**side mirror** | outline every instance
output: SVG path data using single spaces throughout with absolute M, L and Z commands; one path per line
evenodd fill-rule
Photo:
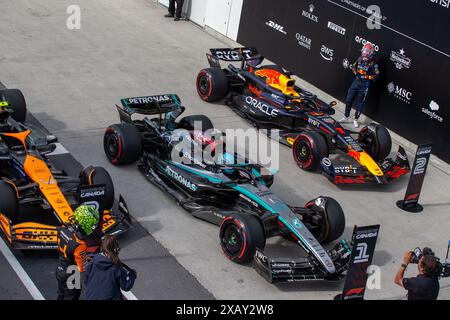
M 58 138 L 54 135 L 47 135 L 46 140 L 48 144 L 50 144 L 58 142 Z
M 41 155 L 46 155 L 55 151 L 56 149 L 56 145 L 54 144 L 50 144 L 46 145 L 37 147 L 37 149 Z

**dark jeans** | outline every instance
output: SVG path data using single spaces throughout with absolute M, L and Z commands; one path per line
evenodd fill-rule
M 356 106 L 355 119 L 357 120 L 361 114 L 364 110 L 366 98 L 369 88 L 368 84 L 364 81 L 362 81 L 357 78 L 356 77 L 349 89 L 345 101 L 346 105 L 345 112 L 345 116 L 349 118 L 353 102 L 356 97 Z
M 170 0 L 168 10 L 170 14 L 174 15 L 179 18 L 181 18 L 182 8 L 183 8 L 184 0 Z M 176 6 L 176 11 L 175 8 L 175 1 L 177 5 Z

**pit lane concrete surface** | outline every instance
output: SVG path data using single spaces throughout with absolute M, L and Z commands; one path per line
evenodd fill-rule
M 230 46 L 230 42 L 217 39 L 192 23 L 163 18 L 165 9 L 153 1 L 141 0 L 92 1 L 82 0 L 77 2 L 81 10 L 81 30 L 70 30 L 66 28 L 67 7 L 74 3 L 64 0 L 49 0 L 42 2 L 27 0 L 2 0 L 0 44 L 1 79 L 7 87 L 22 89 L 28 101 L 29 109 L 44 126 L 59 137 L 60 141 L 82 165 L 92 164 L 104 166 L 111 174 L 116 184 L 117 191 L 124 195 L 134 218 L 203 286 L 218 299 L 332 299 L 342 288 L 343 283 L 315 282 L 273 285 L 266 282 L 248 265 L 233 264 L 222 255 L 219 245 L 217 228 L 190 216 L 144 178 L 134 165 L 117 168 L 109 164 L 103 153 L 102 139 L 105 126 L 119 121 L 114 105 L 120 98 L 165 93 L 178 93 L 187 109 L 186 114 L 207 114 L 218 129 L 239 128 L 249 129 L 250 125 L 222 104 L 207 104 L 199 99 L 195 90 L 195 79 L 199 70 L 207 66 L 205 55 L 209 48 Z M 449 209 L 449 176 L 431 165 L 428 170 L 421 198 L 425 210 L 421 215 L 406 213 L 396 208 L 395 202 L 403 197 L 407 181 L 406 177 L 389 186 L 359 187 L 341 189 L 333 185 L 320 175 L 299 170 L 293 162 L 290 149 L 280 146 L 281 167 L 272 190 L 290 204 L 301 205 L 320 194 L 335 197 L 345 210 L 347 221 L 345 237 L 349 238 L 354 225 L 381 224 L 381 230 L 373 263 L 381 268 L 380 289 L 367 290 L 366 299 L 402 299 L 406 292 L 392 283 L 404 251 L 419 246 L 431 246 L 440 257 L 445 254 L 446 245 L 450 235 Z M 282 241 L 275 240 L 268 243 L 269 250 L 275 252 L 292 251 L 291 246 Z M 450 299 L 449 280 L 443 280 L 440 298 Z M 141 298 L 152 298 L 145 285 L 141 283 L 136 295 Z M 307 86 L 321 97 L 327 96 L 315 87 Z M 415 275 L 415 267 L 410 267 L 407 275 Z M 147 268 L 153 268 L 150 258 Z M 138 253 L 145 255 L 145 247 Z

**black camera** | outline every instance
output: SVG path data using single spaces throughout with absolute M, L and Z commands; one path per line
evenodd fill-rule
M 446 263 L 442 265 L 442 268 L 440 277 L 450 277 L 450 263 Z
M 426 247 L 422 250 L 418 247 L 417 247 L 410 253 L 412 253 L 410 263 L 417 264 L 419 263 L 420 259 L 424 256 L 431 256 L 435 257 L 435 255 L 433 251 L 430 248 Z
M 412 263 L 417 264 L 423 256 L 429 256 L 433 257 L 436 261 L 437 262 L 437 266 L 436 275 L 440 278 L 446 277 L 450 277 L 450 262 L 449 264 L 448 259 L 450 248 L 450 240 L 448 244 L 447 255 L 444 263 L 441 263 L 439 258 L 435 256 L 435 254 L 430 248 L 426 247 L 425 246 L 423 250 L 418 247 L 411 251 L 411 258 L 410 263 Z

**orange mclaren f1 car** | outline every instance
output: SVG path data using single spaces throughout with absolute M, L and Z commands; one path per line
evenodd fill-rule
M 118 209 L 113 209 L 115 200 L 114 195 L 114 185 L 107 171 L 100 167 L 89 167 L 81 171 L 79 177 L 69 177 L 64 170 L 57 170 L 48 155 L 56 149 L 56 137 L 46 134 L 41 128 L 25 123 L 27 114 L 25 100 L 20 90 L 16 89 L 5 89 L 0 92 L 0 229 L 3 236 L 12 247 L 19 249 L 55 249 L 57 245 L 57 226 L 69 222 L 78 203 L 78 191 L 80 186 L 99 185 L 105 185 L 102 205 L 107 210 L 100 212 L 103 222 L 102 229 L 103 233 L 116 234 L 124 233 L 129 227 L 129 217 L 125 203 L 119 201 Z
M 204 101 L 211 102 L 222 100 L 238 114 L 248 120 L 258 128 L 267 129 L 270 136 L 283 144 L 293 148 L 293 156 L 299 167 L 307 171 L 312 171 L 320 168 L 325 175 L 336 184 L 364 184 L 368 183 L 385 184 L 410 172 L 410 166 L 405 150 L 400 147 L 395 159 L 388 158 L 391 151 L 391 138 L 387 129 L 378 124 L 372 123 L 357 132 L 349 131 L 338 123 L 332 116 L 335 112 L 333 108 L 336 102 L 327 103 L 321 100 L 317 96 L 298 86 L 291 73 L 278 65 L 260 65 L 264 59 L 255 48 L 243 48 L 225 49 L 211 49 L 207 56 L 210 67 L 200 71 L 196 80 L 198 94 Z M 341 158 L 328 158 L 331 153 L 341 153 Z M 220 61 L 232 62 L 226 68 L 221 68 Z M 240 67 L 234 66 L 233 62 L 242 62 Z

